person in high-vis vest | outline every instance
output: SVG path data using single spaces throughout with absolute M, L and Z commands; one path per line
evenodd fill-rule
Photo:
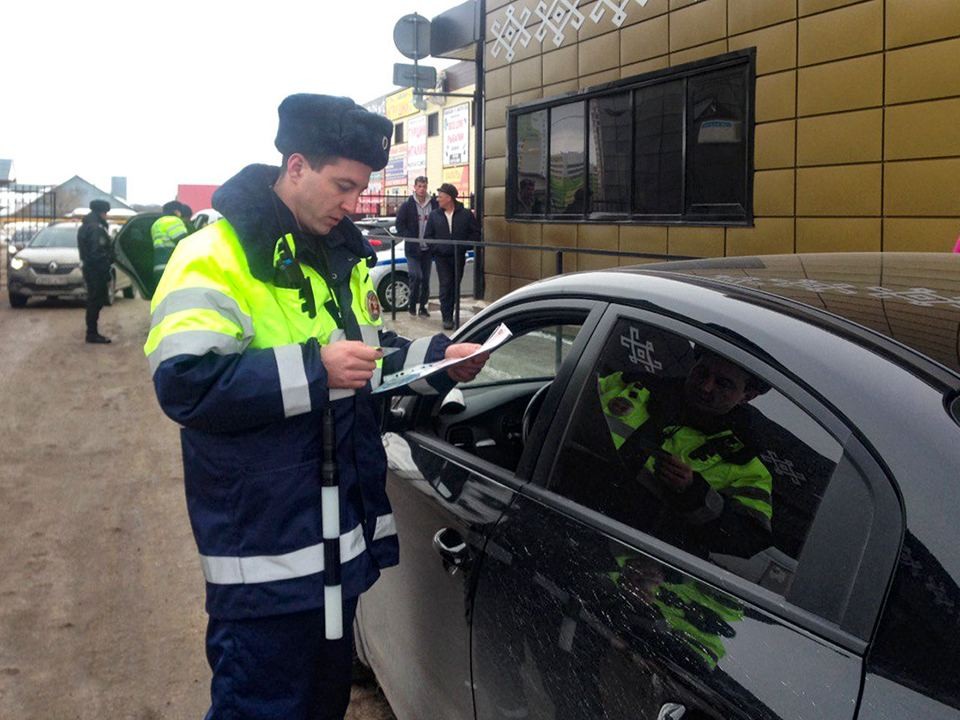
M 158 398 L 165 413 L 180 425 L 188 511 L 206 582 L 207 656 L 212 671 L 210 720 L 225 718 L 343 718 L 349 700 L 352 653 L 352 623 L 359 595 L 374 583 L 382 569 L 398 563 L 396 528 L 385 489 L 386 461 L 373 391 L 385 375 L 429 361 L 465 357 L 480 347 L 437 335 L 409 341 L 383 329 L 379 302 L 368 272 L 376 254 L 348 217 L 372 174 L 387 164 L 393 124 L 344 98 L 298 93 L 281 102 L 276 146 L 282 155 L 282 166 L 248 165 L 214 194 L 213 206 L 224 217 L 187 237 L 172 255 L 152 301 L 152 324 L 145 348 Z M 486 357 L 479 356 L 408 386 L 410 392 L 439 394 L 477 375 Z M 341 639 L 325 639 L 325 590 L 335 582 L 342 597 Z M 320 479 L 335 464 L 339 512 L 326 513 L 327 488 Z M 329 528 L 339 526 L 338 536 L 323 544 Z M 325 441 L 334 450 L 324 458 Z
M 600 402 L 616 453 L 646 493 L 660 501 L 634 503 L 646 515 L 638 524 L 701 555 L 720 551 L 746 558 L 770 545 L 772 506 L 772 477 L 752 443 L 749 418 L 743 407 L 754 398 L 770 389 L 768 385 L 725 358 L 697 349 L 695 364 L 683 380 L 660 380 L 617 370 L 597 379 Z M 653 518 L 653 510 L 661 508 L 670 511 Z
M 188 235 L 188 228 L 183 219 L 183 205 L 175 200 L 164 204 L 162 208 L 163 215 L 155 221 L 151 227 L 151 234 L 153 246 L 154 264 L 153 268 L 154 284 L 158 283 L 174 249 L 181 240 Z

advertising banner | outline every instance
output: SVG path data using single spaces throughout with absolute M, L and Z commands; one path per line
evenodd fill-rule
M 384 184 L 387 186 L 406 185 L 407 181 L 406 158 L 406 145 L 391 147 L 388 162 L 384 170 Z
M 356 212 L 364 214 L 379 214 L 379 209 L 383 192 L 383 171 L 376 171 L 371 174 L 367 189 L 364 192 L 359 199 Z
M 443 183 L 449 183 L 454 185 L 458 191 L 458 198 L 462 203 L 469 195 L 469 166 L 460 166 L 456 167 L 443 168 Z
M 443 166 L 464 165 L 469 164 L 469 102 L 454 107 L 445 109 L 443 115 Z
M 420 115 L 409 119 L 406 123 L 407 143 L 407 174 L 411 185 L 415 177 L 426 174 L 427 154 L 427 116 Z
M 386 101 L 386 115 L 389 119 L 394 120 L 417 113 L 417 109 L 413 104 L 413 88 L 408 88 L 397 93 L 387 96 Z

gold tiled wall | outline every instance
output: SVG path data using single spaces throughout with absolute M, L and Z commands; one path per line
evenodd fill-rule
M 854 250 L 947 251 L 960 231 L 960 0 L 652 0 L 626 3 L 620 27 L 614 24 L 611 3 L 583 0 L 576 4 L 583 19 L 578 28 L 566 23 L 560 36 L 549 30 L 538 40 L 537 0 L 487 0 L 485 179 L 485 237 L 526 247 L 541 245 L 703 256 Z M 754 46 L 757 66 L 753 227 L 698 227 L 510 222 L 506 220 L 506 111 L 509 106 Z M 555 255 L 517 248 L 487 251 L 487 298 L 492 298 L 556 270 Z M 566 255 L 563 270 L 588 269 L 635 262 L 606 256 Z M 526 21 L 522 31 L 515 21 L 512 59 L 493 30 L 506 28 L 508 16 Z

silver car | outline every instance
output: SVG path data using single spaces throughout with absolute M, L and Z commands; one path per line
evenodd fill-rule
M 80 226 L 80 222 L 62 222 L 50 225 L 40 230 L 23 249 L 10 257 L 8 261 L 8 289 L 10 305 L 15 308 L 23 308 L 31 297 L 55 297 L 82 300 L 86 294 L 77 244 L 77 232 Z M 118 291 L 122 291 L 124 297 L 132 298 L 135 294 L 131 279 L 114 265 L 111 269 L 109 300 L 111 304 Z

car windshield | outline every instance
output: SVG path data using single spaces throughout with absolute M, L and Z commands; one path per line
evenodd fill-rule
M 42 229 L 33 239 L 30 243 L 30 247 L 56 247 L 65 248 L 77 246 L 77 227 L 72 225 L 62 225 L 60 226 L 52 226 Z

